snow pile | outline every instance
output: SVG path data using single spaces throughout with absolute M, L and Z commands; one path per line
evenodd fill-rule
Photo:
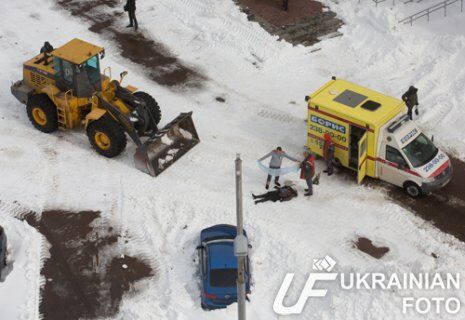
M 41 281 L 40 271 L 41 263 L 45 257 L 45 252 L 42 246 L 45 245 L 43 237 L 33 228 L 24 221 L 20 221 L 10 216 L 12 212 L 17 211 L 17 206 L 8 206 L 0 203 L 0 224 L 4 229 L 7 236 L 7 265 L 2 273 L 5 282 L 0 282 L 0 295 L 2 303 L 1 314 L 3 319 L 39 319 L 39 292 Z

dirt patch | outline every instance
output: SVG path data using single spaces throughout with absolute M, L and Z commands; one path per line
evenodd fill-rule
M 370 239 L 363 237 L 359 237 L 357 241 L 355 244 L 356 248 L 365 253 L 377 259 L 381 259 L 385 254 L 389 252 L 390 249 L 387 247 L 378 247 L 374 245 Z
M 123 294 L 131 290 L 131 284 L 139 280 L 153 276 L 154 272 L 150 266 L 136 258 L 127 256 L 120 256 L 116 246 L 118 236 L 111 227 L 105 225 L 100 217 L 100 212 L 82 212 L 74 213 L 59 211 L 42 212 L 40 219 L 33 213 L 25 215 L 23 219 L 45 236 L 51 245 L 50 256 L 45 262 L 41 272 L 45 279 L 45 284 L 41 291 L 40 311 L 44 319 L 59 320 L 89 319 L 100 317 L 110 317 L 117 314 Z
M 91 26 L 89 30 L 114 40 L 119 47 L 122 56 L 142 66 L 152 80 L 162 85 L 169 87 L 178 87 L 201 88 L 203 83 L 206 79 L 197 71 L 185 65 L 175 57 L 162 45 L 148 38 L 141 32 L 136 32 L 132 29 L 121 29 L 114 26 L 116 18 L 120 19 L 123 14 L 122 5 L 116 0 L 92 0 L 88 1 L 72 0 L 57 0 L 57 4 L 68 11 L 73 15 L 84 19 L 90 22 Z M 110 9 L 114 9 L 112 12 L 108 11 Z
M 309 0 L 289 0 L 289 11 L 284 11 L 281 0 L 236 0 L 243 12 L 247 14 L 249 20 L 258 22 L 264 29 L 270 33 L 295 45 L 299 44 L 308 45 L 312 45 L 320 41 L 320 38 L 331 35 L 334 36 L 340 35 L 337 31 L 343 24 L 342 20 L 338 19 L 335 13 L 330 11 L 317 1 Z
M 398 188 L 389 189 L 388 193 L 390 198 L 402 206 L 428 221 L 442 231 L 452 235 L 465 243 L 465 163 L 455 158 L 450 158 L 454 169 L 453 177 L 450 183 L 442 189 L 430 195 L 427 195 L 417 199 L 410 198 Z

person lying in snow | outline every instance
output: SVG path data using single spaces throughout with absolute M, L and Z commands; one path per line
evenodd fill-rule
M 270 201 L 274 202 L 279 201 L 281 202 L 290 200 L 298 195 L 297 190 L 293 187 L 293 183 L 286 182 L 284 187 L 276 187 L 275 186 L 276 190 L 267 192 L 267 193 L 259 195 L 256 195 L 252 194 L 254 201 L 255 199 L 255 204 Z

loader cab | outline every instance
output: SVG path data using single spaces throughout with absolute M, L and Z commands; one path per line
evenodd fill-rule
M 98 47 L 78 39 L 74 39 L 63 46 L 52 52 L 56 85 L 61 91 L 65 92 L 70 90 L 77 98 L 90 98 L 94 93 L 102 90 L 102 83 L 100 69 L 100 58 L 103 58 L 104 54 L 103 48 Z

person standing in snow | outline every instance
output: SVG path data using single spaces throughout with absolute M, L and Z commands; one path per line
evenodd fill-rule
M 264 160 L 269 157 L 271 157 L 269 165 L 270 170 L 271 169 L 280 169 L 282 164 L 283 158 L 286 158 L 292 161 L 297 162 L 299 162 L 298 161 L 284 152 L 281 147 L 278 146 L 275 150 L 273 150 L 258 160 L 260 162 Z M 272 178 L 271 174 L 268 174 L 265 188 L 268 189 Z M 275 178 L 274 182 L 276 186 L 280 187 L 279 179 L 279 175 L 276 175 Z
M 301 171 L 300 178 L 306 180 L 307 185 L 307 189 L 305 189 L 305 196 L 312 196 L 313 194 L 313 178 L 315 174 L 315 164 L 314 162 L 315 158 L 313 155 L 310 151 L 305 151 L 304 154 L 304 159 L 301 164 Z
M 283 0 L 283 9 L 286 11 L 288 11 L 288 4 L 289 0 Z
M 270 191 L 264 194 L 258 195 L 256 195 L 252 194 L 254 200 L 256 204 L 269 201 L 275 202 L 280 201 L 280 202 L 289 201 L 298 195 L 297 190 L 293 187 L 293 183 L 288 181 L 287 180 L 284 187 L 280 187 L 273 191 Z
M 413 120 L 413 109 L 416 105 L 415 111 L 415 113 L 417 116 L 419 115 L 418 106 L 419 105 L 418 100 L 418 94 L 417 96 L 418 89 L 413 86 L 410 86 L 407 92 L 405 92 L 402 96 L 402 100 L 406 103 L 408 110 L 408 115 L 411 121 L 412 120 Z
M 329 133 L 325 133 L 324 136 L 325 141 L 324 144 L 323 156 L 325 161 L 327 165 L 327 169 L 322 172 L 326 172 L 330 177 L 333 173 L 333 163 L 335 150 L 335 146 L 333 141 L 330 136 Z
M 130 22 L 127 28 L 134 27 L 137 32 L 138 28 L 138 22 L 135 14 L 136 8 L 136 0 L 127 0 L 126 4 L 124 7 L 124 11 L 127 11 L 129 16 L 129 20 Z

